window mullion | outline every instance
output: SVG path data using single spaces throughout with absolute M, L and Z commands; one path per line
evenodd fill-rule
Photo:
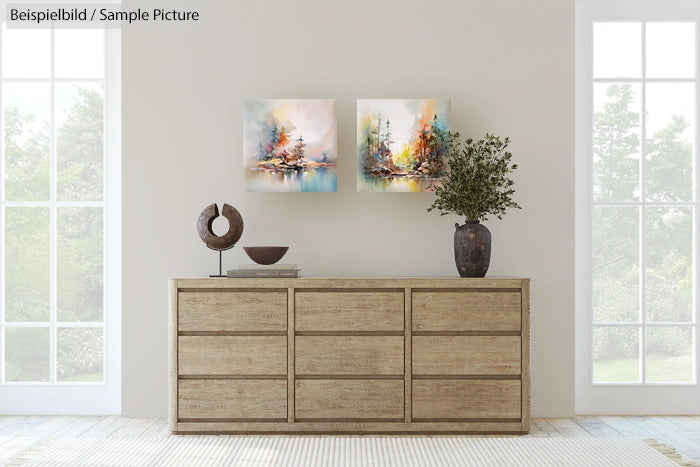
M 669 208 L 680 207 L 693 207 L 697 204 L 694 202 L 646 202 L 643 204 L 647 207 Z M 593 202 L 593 207 L 637 207 L 641 206 L 641 202 Z
M 57 201 L 53 203 L 50 201 L 9 201 L 4 203 L 5 206 L 12 207 L 41 207 L 50 208 L 54 203 L 58 207 L 104 207 L 105 205 L 104 201 Z
M 593 68 L 594 34 L 594 24 L 592 20 L 587 23 L 589 36 L 587 53 L 585 63 L 589 66 L 585 77 L 590 79 L 586 86 L 588 94 L 587 109 L 591 110 L 587 120 L 588 129 L 586 127 L 587 142 L 590 146 L 586 152 L 586 211 L 587 244 L 586 249 L 586 275 L 585 282 L 588 293 L 588 301 L 586 309 L 587 317 L 586 341 L 587 345 L 587 372 L 586 379 L 592 384 L 594 380 L 594 341 L 593 324 L 595 320 L 594 316 L 593 293 L 593 236 L 594 232 L 593 215 L 595 203 L 594 190 L 594 153 L 593 136 L 595 129 L 595 95 L 594 91 L 595 85 Z
M 102 214 L 103 236 L 102 267 L 103 283 L 107 284 L 109 275 L 108 276 L 109 265 L 107 252 L 109 243 L 109 226 L 107 210 L 107 195 L 110 187 L 108 177 L 108 151 L 110 143 L 110 135 L 109 126 L 111 122 L 109 115 L 111 99 L 111 90 L 107 83 L 111 72 L 109 57 L 110 41 L 109 34 L 105 30 L 103 44 L 103 145 L 102 160 L 103 170 L 102 199 L 103 205 Z M 103 306 L 102 311 L 102 343 L 103 359 L 102 363 L 103 373 L 103 383 L 108 385 L 108 378 L 111 378 L 109 367 L 109 360 L 113 357 L 109 351 L 109 337 L 107 331 L 108 314 L 110 307 L 108 296 L 108 288 L 103 286 L 102 293 Z
M 72 78 L 64 77 L 60 78 L 56 77 L 50 78 L 38 78 L 16 77 L 10 77 L 8 78 L 2 77 L 3 82 L 14 83 L 46 83 L 53 82 L 57 83 L 80 84 L 101 83 L 103 80 L 103 78 Z
M 55 111 L 55 31 L 52 27 L 50 31 L 50 114 L 49 119 L 50 125 L 49 129 L 50 135 L 50 217 L 50 361 L 50 383 L 55 384 L 57 380 L 57 331 L 56 327 L 57 315 L 57 260 L 56 247 L 57 243 L 56 236 L 57 231 L 56 184 L 57 171 L 56 150 Z
M 692 344 L 693 368 L 693 382 L 697 384 L 700 371 L 700 354 L 698 338 L 698 333 L 700 333 L 700 313 L 698 309 L 699 302 L 698 297 L 698 271 L 700 271 L 700 259 L 698 253 L 699 230 L 698 211 L 698 185 L 700 165 L 698 162 L 698 144 L 700 144 L 700 126 L 698 123 L 698 113 L 700 110 L 700 88 L 698 84 L 700 81 L 700 61 L 697 54 L 700 50 L 700 32 L 698 29 L 700 22 L 696 19 L 695 24 L 695 126 L 696 134 L 693 155 L 693 187 L 692 191 L 693 197 L 693 219 L 694 223 L 693 242 L 693 248 L 692 250 L 694 267 L 693 276 L 693 318 L 695 323 L 694 332 L 691 340 Z
M 696 325 L 696 323 L 692 321 L 688 322 L 654 322 L 646 323 L 644 326 L 648 328 L 653 327 L 689 327 L 694 328 Z M 637 322 L 596 322 L 592 324 L 595 327 L 639 327 L 641 323 Z
M 640 285 L 639 289 L 640 319 L 641 326 L 639 340 L 640 364 L 640 379 L 642 384 L 646 383 L 646 359 L 645 350 L 646 328 L 646 311 L 645 296 L 646 274 L 646 186 L 645 173 L 646 151 L 646 21 L 641 22 L 641 84 L 640 147 L 640 251 Z
M 0 384 L 5 383 L 5 369 L 6 365 L 5 352 L 5 329 L 4 325 L 5 321 L 5 182 L 5 166 L 4 162 L 5 158 L 4 135 L 5 130 L 4 115 L 4 83 L 0 82 L 0 137 L 0 178 L 0 232 L 1 236 L 0 243 Z M 1 74 L 3 60 L 2 47 L 0 47 L 0 76 Z M 5 39 L 0 22 L 0 46 Z
M 695 83 L 695 78 L 675 78 L 671 77 L 655 78 L 617 78 L 593 78 L 594 83 L 626 84 L 639 84 L 643 82 L 652 83 Z

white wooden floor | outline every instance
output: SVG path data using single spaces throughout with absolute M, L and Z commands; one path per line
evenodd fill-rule
M 0 416 L 0 463 L 11 458 L 41 440 L 51 437 L 163 437 L 171 436 L 165 420 L 153 418 L 124 418 L 117 416 Z M 678 416 L 630 417 L 601 416 L 591 417 L 533 419 L 529 437 L 620 437 L 645 439 L 651 438 L 675 448 L 685 456 L 700 463 L 700 417 Z

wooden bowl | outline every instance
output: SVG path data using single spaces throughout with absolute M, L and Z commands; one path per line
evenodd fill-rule
M 256 263 L 264 265 L 270 265 L 279 261 L 285 254 L 289 248 L 288 246 L 257 246 L 251 247 L 243 247 L 243 248 L 247 255 Z

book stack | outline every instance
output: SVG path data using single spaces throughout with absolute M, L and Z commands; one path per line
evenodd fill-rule
M 278 264 L 268 265 L 247 264 L 243 265 L 239 265 L 237 269 L 229 270 L 227 272 L 227 277 L 232 278 L 296 278 L 300 277 L 300 269 L 298 269 L 296 264 Z

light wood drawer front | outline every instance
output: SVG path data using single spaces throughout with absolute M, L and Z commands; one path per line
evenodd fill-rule
M 436 292 L 413 292 L 412 297 L 412 331 L 521 331 L 521 292 L 458 292 L 438 291 Z
M 295 342 L 295 374 L 303 375 L 404 375 L 404 338 L 400 336 L 297 336 Z
M 412 415 L 414 419 L 489 419 L 494 418 L 517 419 L 521 418 L 521 380 L 413 380 L 412 387 Z
M 178 384 L 178 419 L 185 419 L 192 418 L 201 419 L 277 419 L 286 421 L 287 413 L 287 384 L 285 380 L 180 380 Z
M 521 338 L 517 336 L 414 336 L 412 343 L 412 373 L 418 375 L 519 375 L 521 371 Z
M 297 331 L 403 331 L 404 325 L 404 293 L 400 292 L 296 292 L 295 297 L 295 325 Z
M 287 331 L 287 292 L 179 292 L 178 297 L 178 331 Z
M 283 336 L 179 336 L 178 341 L 178 374 L 183 375 L 287 375 L 287 338 Z
M 403 419 L 404 409 L 404 380 L 298 380 L 295 384 L 295 419 Z

